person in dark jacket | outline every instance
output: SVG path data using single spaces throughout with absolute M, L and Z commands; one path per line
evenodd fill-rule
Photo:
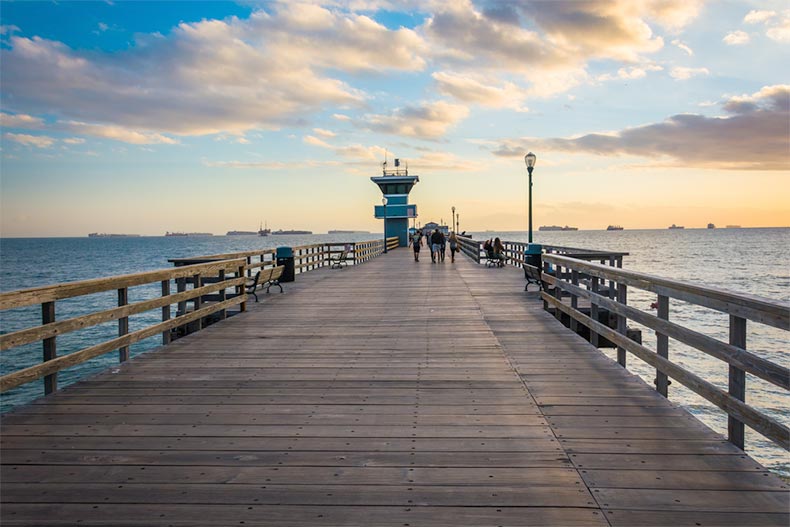
M 430 240 L 431 244 L 431 255 L 432 263 L 436 263 L 436 259 L 441 257 L 441 250 L 444 239 L 443 235 L 438 228 L 431 234 Z

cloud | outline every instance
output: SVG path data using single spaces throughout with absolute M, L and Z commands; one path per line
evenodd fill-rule
M 655 71 L 662 71 L 663 67 L 653 64 L 648 64 L 643 66 L 637 66 L 625 68 L 620 68 L 617 73 L 617 75 L 607 74 L 601 75 L 595 78 L 599 81 L 622 80 L 634 80 L 644 78 L 646 77 L 648 72 Z
M 63 139 L 63 142 L 67 144 L 83 144 L 87 141 L 83 138 L 74 137 L 70 138 Z
M 790 43 L 790 18 L 783 18 L 778 24 L 774 26 L 767 29 L 766 34 L 769 38 L 778 42 L 785 43 Z
M 25 114 L 12 114 L 4 112 L 0 112 L 0 126 L 8 128 L 40 129 L 44 127 L 44 120 L 41 118 Z
M 318 128 L 313 128 L 313 132 L 317 135 L 329 138 L 334 137 L 337 135 L 335 133 L 329 130 Z
M 702 67 L 698 68 L 682 67 L 673 67 L 670 72 L 670 76 L 675 79 L 680 80 L 686 80 L 694 76 L 703 75 L 709 75 L 709 69 Z
M 790 85 L 767 86 L 754 94 L 731 98 L 724 105 L 724 109 L 733 115 L 726 117 L 710 117 L 688 114 L 675 115 L 662 122 L 627 129 L 613 133 L 594 133 L 574 138 L 528 139 L 504 140 L 493 152 L 500 156 L 521 156 L 528 148 L 568 152 L 586 152 L 604 156 L 631 155 L 666 161 L 661 165 L 708 168 L 752 170 L 790 170 L 790 160 L 787 154 L 787 124 L 790 120 Z
M 93 124 L 75 121 L 61 123 L 68 129 L 74 132 L 86 135 L 114 140 L 132 144 L 178 144 L 177 140 L 158 133 L 137 131 L 118 126 Z
M 671 43 L 689 55 L 689 56 L 693 56 L 694 54 L 693 50 L 687 45 L 681 41 L 677 39 L 676 39 L 671 42 Z
M 739 30 L 729 32 L 723 39 L 723 43 L 724 42 L 729 45 L 743 45 L 749 42 L 750 38 L 748 34 L 740 30 Z
M 55 143 L 56 139 L 46 136 L 35 136 L 27 134 L 19 134 L 7 132 L 3 137 L 8 140 L 18 143 L 25 146 L 30 146 L 38 148 L 49 148 Z
M 469 114 L 468 106 L 439 101 L 414 106 L 407 106 L 396 110 L 390 115 L 368 115 L 363 119 L 358 121 L 358 125 L 383 133 L 428 139 L 435 139 L 444 135 L 450 128 Z
M 527 110 L 522 104 L 527 95 L 527 91 L 510 82 L 504 82 L 501 86 L 493 86 L 485 82 L 481 77 L 474 75 L 464 75 L 447 72 L 436 72 L 431 75 L 436 82 L 438 91 L 443 94 L 454 98 L 465 103 L 472 103 L 495 108 L 512 108 L 522 112 Z
M 303 138 L 303 142 L 311 145 L 329 149 L 333 148 L 331 145 L 320 139 L 316 137 L 308 135 Z
M 0 53 L 4 106 L 32 114 L 53 114 L 57 118 L 160 133 L 195 135 L 222 133 L 241 133 L 254 128 L 272 129 L 304 123 L 305 116 L 331 105 L 361 106 L 366 95 L 327 73 L 329 67 L 346 72 L 399 70 L 414 71 L 424 67 L 421 38 L 410 30 L 389 30 L 366 16 L 331 12 L 317 6 L 277 3 L 272 14 L 257 10 L 247 21 L 234 18 L 178 24 L 167 36 L 156 34 L 138 36 L 136 45 L 123 52 L 102 52 L 71 49 L 62 43 L 38 37 L 11 37 Z
M 343 114 L 338 114 L 336 113 L 332 115 L 333 118 L 340 121 L 349 121 L 352 119 L 348 116 Z
M 750 24 L 763 23 L 775 17 L 777 13 L 775 11 L 761 10 L 752 10 L 743 19 L 744 23 Z

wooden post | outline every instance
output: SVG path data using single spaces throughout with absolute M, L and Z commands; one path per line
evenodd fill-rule
M 558 282 L 562 280 L 562 268 L 559 264 L 555 266 L 555 277 Z M 562 289 L 558 286 L 555 285 L 554 293 L 554 297 L 560 302 L 562 301 Z M 562 320 L 562 312 L 559 308 L 555 308 L 555 318 L 560 321 Z
M 623 305 L 627 305 L 627 289 L 625 283 L 618 283 L 617 288 L 617 301 Z M 623 335 L 627 335 L 626 317 L 617 314 L 617 332 Z M 621 347 L 617 347 L 617 361 L 622 367 L 626 368 L 626 350 Z
M 240 312 L 246 312 L 246 298 L 247 294 L 246 292 L 246 288 L 243 283 L 242 285 L 236 286 L 236 295 L 244 295 L 245 301 L 239 304 Z M 238 277 L 244 276 L 244 267 L 239 267 L 237 273 L 236 273 Z M 261 271 L 263 268 L 261 266 Z M 262 257 L 263 260 L 263 254 Z
M 50 337 L 42 341 L 43 349 L 43 361 L 48 361 L 56 358 L 56 337 Z M 41 304 L 42 308 L 42 324 L 46 324 L 55 322 L 55 304 L 53 300 L 52 302 L 45 302 Z M 57 390 L 57 372 L 44 377 L 44 390 L 45 396 Z
M 218 291 L 219 301 L 222 302 L 226 300 L 227 298 L 226 294 L 226 290 L 223 288 Z M 220 270 L 218 276 L 220 282 L 224 282 L 226 279 L 225 274 L 225 270 Z M 225 320 L 227 317 L 226 310 L 220 310 L 219 315 L 220 320 Z
M 162 297 L 166 297 L 170 295 L 170 279 L 166 280 L 162 280 L 161 283 Z M 162 322 L 169 320 L 171 317 L 171 305 L 167 304 L 161 308 L 162 310 Z M 163 345 L 168 345 L 171 341 L 171 335 L 170 330 L 162 331 L 162 341 Z
M 195 274 L 192 279 L 193 281 L 193 289 L 196 289 L 202 286 L 201 274 Z M 202 299 L 200 294 L 193 299 L 194 310 L 197 311 L 202 308 Z M 201 318 L 194 322 L 195 331 L 203 330 L 203 319 Z
M 729 394 L 739 400 L 745 402 L 746 390 L 746 375 L 744 371 L 731 365 L 729 367 Z M 730 315 L 729 342 L 732 345 L 746 350 L 746 319 L 732 315 Z M 745 439 L 744 423 L 728 415 L 728 440 L 740 449 L 744 449 Z
M 663 397 L 668 397 L 668 386 L 669 384 L 667 375 L 656 370 L 656 377 L 655 381 L 656 389 Z M 657 354 L 661 357 L 668 358 L 668 336 L 656 331 L 657 341 Z M 668 320 L 669 314 L 669 297 L 662 295 L 658 295 L 658 311 L 657 316 L 664 320 Z
M 573 285 L 578 286 L 578 271 L 572 269 L 571 274 L 571 282 Z M 571 317 L 570 322 L 570 328 L 575 334 L 578 330 L 578 323 L 575 318 Z M 578 297 L 576 294 L 572 294 L 571 299 L 571 306 L 574 310 L 578 309 Z
M 608 295 L 610 299 L 614 299 L 615 297 L 615 283 L 614 281 L 610 279 L 608 284 L 609 288 Z M 610 257 L 608 262 L 610 266 L 614 267 L 615 265 L 614 261 L 614 257 Z M 601 263 L 604 264 L 603 260 Z
M 590 316 L 593 321 L 598 322 L 599 312 L 599 308 L 597 304 L 591 300 L 591 307 Z M 590 342 L 593 346 L 598 347 L 599 345 L 599 335 L 591 326 L 590 331 Z M 594 293 L 598 293 L 599 289 L 599 277 L 592 277 L 591 290 Z
M 120 337 L 128 334 L 129 326 L 128 317 L 122 317 L 118 319 L 118 336 Z M 118 288 L 118 307 L 123 306 L 128 304 L 128 288 Z M 129 358 L 129 346 L 124 346 L 119 349 L 119 362 L 126 362 Z

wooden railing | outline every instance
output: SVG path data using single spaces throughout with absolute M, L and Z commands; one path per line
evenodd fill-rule
M 542 249 L 547 254 L 556 254 L 589 261 L 598 261 L 603 264 L 607 262 L 609 266 L 621 268 L 624 256 L 630 254 L 626 252 L 601 251 L 553 245 L 543 244 Z M 503 241 L 503 245 L 505 249 L 506 263 L 513 266 L 519 267 L 525 262 L 524 254 L 529 244 L 525 242 Z M 479 263 L 487 257 L 483 248 L 484 241 L 480 241 L 458 236 L 459 244 L 463 253 Z
M 769 299 L 686 283 L 558 255 L 544 254 L 543 280 L 554 287 L 552 292 L 543 291 L 542 296 L 545 303 L 553 307 L 558 318 L 563 312 L 576 322 L 589 328 L 591 341 L 602 336 L 618 345 L 617 362 L 625 368 L 627 351 L 656 369 L 656 390 L 664 396 L 668 396 L 668 379 L 673 379 L 725 411 L 728 416 L 728 440 L 740 448 L 744 448 L 744 424 L 786 449 L 790 449 L 790 429 L 746 403 L 746 372 L 786 391 L 790 390 L 790 370 L 746 350 L 746 320 L 789 331 L 790 327 L 790 303 L 773 301 Z M 729 314 L 729 340 L 724 342 L 680 325 L 669 320 L 670 298 Z M 729 374 L 728 390 L 725 391 L 669 359 L 669 342 L 671 338 L 728 364 Z M 627 304 L 627 287 L 640 289 L 657 295 L 657 314 L 646 313 Z M 629 319 L 655 331 L 657 336 L 655 351 L 626 337 L 626 324 Z M 616 330 L 598 322 L 598 309 L 606 309 L 617 316 Z M 590 315 L 583 314 L 578 308 L 579 298 L 590 301 Z M 611 283 L 608 297 L 598 293 L 602 280 Z M 570 297 L 570 304 L 562 300 L 565 295 Z M 547 272 L 549 265 L 553 267 L 552 273 Z
M 0 377 L 0 393 L 44 377 L 44 394 L 50 394 L 57 389 L 57 372 L 118 349 L 120 362 L 128 361 L 130 345 L 161 333 L 164 345 L 171 341 L 171 331 L 189 324 L 196 325 L 199 330 L 210 315 L 224 320 L 228 308 L 239 305 L 241 312 L 245 310 L 246 295 L 244 291 L 246 258 L 235 258 L 154 271 L 45 286 L 0 294 L 0 311 L 40 304 L 42 324 L 0 336 L 0 351 L 42 341 L 44 362 Z M 63 335 L 114 320 L 118 321 L 118 337 L 65 355 L 57 356 L 57 339 Z M 109 291 L 117 291 L 117 307 L 107 309 L 62 320 L 56 320 L 56 302 Z M 161 308 L 161 321 L 135 331 L 129 331 L 129 317 Z M 161 285 L 161 296 L 131 303 L 130 288 Z M 216 295 L 216 301 L 206 304 L 204 300 L 208 294 Z M 171 318 L 173 304 L 178 305 L 177 317 Z M 177 292 L 170 292 L 173 281 L 177 287 Z M 228 288 L 234 288 L 235 294 L 227 295 Z M 187 279 L 193 285 L 191 289 L 186 288 Z M 192 303 L 192 309 L 187 309 L 187 303 Z

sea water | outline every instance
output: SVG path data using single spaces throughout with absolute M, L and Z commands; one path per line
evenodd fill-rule
M 623 268 L 677 280 L 790 302 L 790 228 L 759 229 L 705 229 L 535 232 L 533 242 L 606 251 L 626 252 Z M 167 259 L 319 243 L 376 240 L 381 234 L 352 233 L 319 235 L 92 238 L 33 238 L 0 239 L 0 291 L 4 291 L 171 267 Z M 671 299 L 670 320 L 725 342 L 728 338 L 728 315 Z M 782 366 L 790 367 L 789 332 L 748 321 L 747 349 Z M 728 365 L 670 339 L 670 359 L 725 390 L 728 382 Z M 790 396 L 781 389 L 747 374 L 747 402 L 788 426 Z M 670 399 L 686 408 L 709 426 L 726 435 L 727 419 L 724 413 L 675 381 L 669 388 Z M 790 476 L 790 459 L 786 452 L 747 428 L 747 452 L 780 475 Z M 58 355 L 64 355 L 118 335 L 116 321 L 57 337 Z M 57 301 L 57 320 L 117 306 L 116 291 Z M 0 375 L 41 362 L 40 342 L 0 352 Z M 58 373 L 58 383 L 61 388 L 84 376 L 118 365 L 117 354 L 111 353 Z M 41 319 L 40 305 L 0 312 L 0 331 L 6 333 L 29 327 Z M 43 381 L 36 381 L 5 393 L 0 400 L 2 412 L 43 394 Z M 628 304 L 649 312 L 656 295 L 631 288 Z M 142 287 L 129 289 L 129 302 L 136 302 L 161 295 L 158 283 Z M 651 385 L 656 371 L 629 354 L 628 367 Z M 527 232 L 487 232 L 471 233 L 479 240 L 497 236 L 504 240 L 527 242 Z M 158 322 L 161 315 L 156 311 L 130 317 L 130 332 Z M 153 349 L 161 344 L 161 337 L 153 337 L 131 346 L 131 356 Z M 644 345 L 655 350 L 655 333 L 641 326 Z

